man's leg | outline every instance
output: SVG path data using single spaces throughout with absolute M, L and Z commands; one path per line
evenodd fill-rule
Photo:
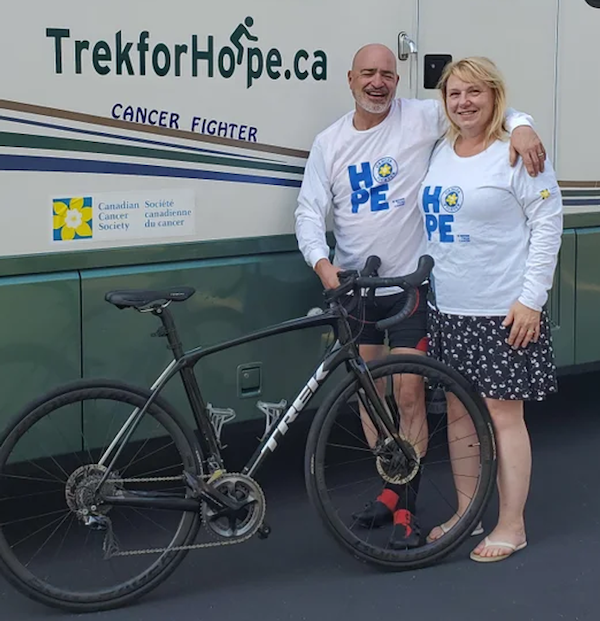
M 394 376 L 394 390 L 400 413 L 400 433 L 414 446 L 418 456 L 423 459 L 427 451 L 428 439 L 428 430 L 425 403 L 425 397 L 423 377 L 419 375 L 403 374 Z M 421 349 L 399 347 L 391 350 L 391 354 L 401 354 L 423 355 L 427 353 Z
M 419 545 L 420 531 L 415 519 L 417 498 L 420 476 L 420 469 L 414 478 L 406 484 L 385 483 L 384 489 L 377 499 L 360 514 L 355 514 L 362 525 L 366 527 L 393 521 L 396 525 L 391 544 L 398 548 L 415 547 Z M 427 448 L 428 434 L 423 380 L 421 376 L 404 374 L 393 376 L 393 392 L 398 408 L 400 423 L 400 433 L 413 444 L 420 459 L 425 455 Z M 418 310 L 411 317 L 392 329 L 388 335 L 392 354 L 407 353 L 421 355 L 425 355 L 426 331 L 426 310 L 424 295 Z M 383 316 L 394 316 L 405 302 L 401 296 L 390 296 L 389 298 L 378 300 Z M 372 424 L 369 420 L 362 425 L 371 447 L 376 438 L 376 434 L 372 428 Z M 372 359 L 381 355 L 379 350 L 371 350 L 365 353 Z
M 359 354 L 366 363 L 385 357 L 390 350 L 384 345 L 363 344 L 359 346 Z M 361 421 L 367 442 L 370 448 L 374 448 L 377 440 L 378 433 L 364 408 L 360 405 L 360 411 Z M 384 387 L 381 382 L 375 382 L 378 390 L 382 396 Z

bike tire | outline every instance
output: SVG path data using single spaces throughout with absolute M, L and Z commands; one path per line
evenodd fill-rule
M 349 375 L 340 382 L 325 399 L 316 414 L 308 435 L 305 457 L 305 481 L 310 500 L 328 531 L 341 546 L 359 560 L 383 569 L 400 571 L 418 569 L 437 563 L 459 547 L 470 535 L 474 527 L 481 519 L 494 488 L 497 469 L 495 437 L 491 418 L 484 400 L 474 392 L 468 382 L 454 370 L 433 359 L 423 356 L 407 354 L 398 354 L 367 364 L 374 377 L 386 373 L 419 375 L 441 381 L 457 396 L 465 407 L 479 435 L 481 480 L 469 509 L 454 528 L 436 541 L 421 547 L 399 551 L 377 548 L 358 539 L 345 525 L 331 504 L 325 480 L 325 467 L 323 456 L 329 432 L 340 409 L 350 395 L 358 390 L 358 382 L 353 375 Z
M 45 605 L 77 613 L 97 612 L 121 607 L 131 603 L 154 589 L 167 579 L 184 559 L 188 551 L 163 552 L 148 570 L 124 583 L 100 592 L 76 592 L 58 588 L 41 580 L 30 572 L 13 553 L 5 537 L 4 525 L 0 523 L 0 571 L 17 590 L 26 596 Z M 140 409 L 150 395 L 150 391 L 118 381 L 100 379 L 96 380 L 81 380 L 60 386 L 28 404 L 15 416 L 0 437 L 0 481 L 12 449 L 22 436 L 38 422 L 59 407 L 92 399 L 114 400 Z M 147 415 L 152 417 L 168 431 L 186 469 L 195 476 L 203 473 L 203 458 L 202 451 L 191 429 L 173 407 L 159 396 L 147 411 Z M 186 512 L 172 547 L 189 545 L 195 538 L 201 525 L 201 516 L 197 513 Z

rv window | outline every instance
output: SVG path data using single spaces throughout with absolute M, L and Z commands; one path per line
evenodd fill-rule
M 600 0 L 586 0 L 587 4 L 595 8 L 600 8 Z

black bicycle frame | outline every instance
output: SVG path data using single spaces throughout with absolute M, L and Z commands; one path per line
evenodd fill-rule
M 184 352 L 172 315 L 166 307 L 152 311 L 162 320 L 162 328 L 156 335 L 166 337 L 175 358 L 151 387 L 151 395 L 142 409 L 134 411 L 99 462 L 101 466 L 119 442 L 121 442 L 97 489 L 101 489 L 113 468 L 123 448 L 131 437 L 139 423 L 160 392 L 173 376 L 179 373 L 198 428 L 201 433 L 201 445 L 207 456 L 208 465 L 212 472 L 224 469 L 217 438 L 212 425 L 206 414 L 206 407 L 193 368 L 198 361 L 210 355 L 244 344 L 285 333 L 309 328 L 330 326 L 334 330 L 335 342 L 312 376 L 282 417 L 267 433 L 242 471 L 252 477 L 263 462 L 267 454 L 276 450 L 279 441 L 329 376 L 339 365 L 345 362 L 358 380 L 367 398 L 365 402 L 375 407 L 376 415 L 366 407 L 368 415 L 381 432 L 387 431 L 396 441 L 408 459 L 412 459 L 402 440 L 398 438 L 365 363 L 359 355 L 357 347 L 350 337 L 350 330 L 343 311 L 338 305 L 317 315 L 302 317 L 271 326 L 207 348 L 200 347 Z M 137 497 L 117 497 L 109 496 L 102 499 L 108 504 L 151 507 L 187 511 L 198 509 L 199 501 L 194 499 L 153 497 L 144 495 Z M 219 503 L 234 509 L 236 503 L 219 494 L 202 480 L 196 485 L 200 497 L 213 504 L 217 495 Z

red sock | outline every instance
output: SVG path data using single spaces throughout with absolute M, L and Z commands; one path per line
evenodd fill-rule
M 409 537 L 412 532 L 411 521 L 411 513 L 406 509 L 400 509 L 394 512 L 394 525 L 401 525 L 405 527 L 405 536 Z
M 378 497 L 377 500 L 385 505 L 389 510 L 393 512 L 395 510 L 399 497 L 395 492 L 391 490 L 386 488 L 381 493 Z
M 411 513 L 406 509 L 400 509 L 394 512 L 394 524 L 396 525 L 400 524 L 406 526 L 410 524 L 411 517 Z

